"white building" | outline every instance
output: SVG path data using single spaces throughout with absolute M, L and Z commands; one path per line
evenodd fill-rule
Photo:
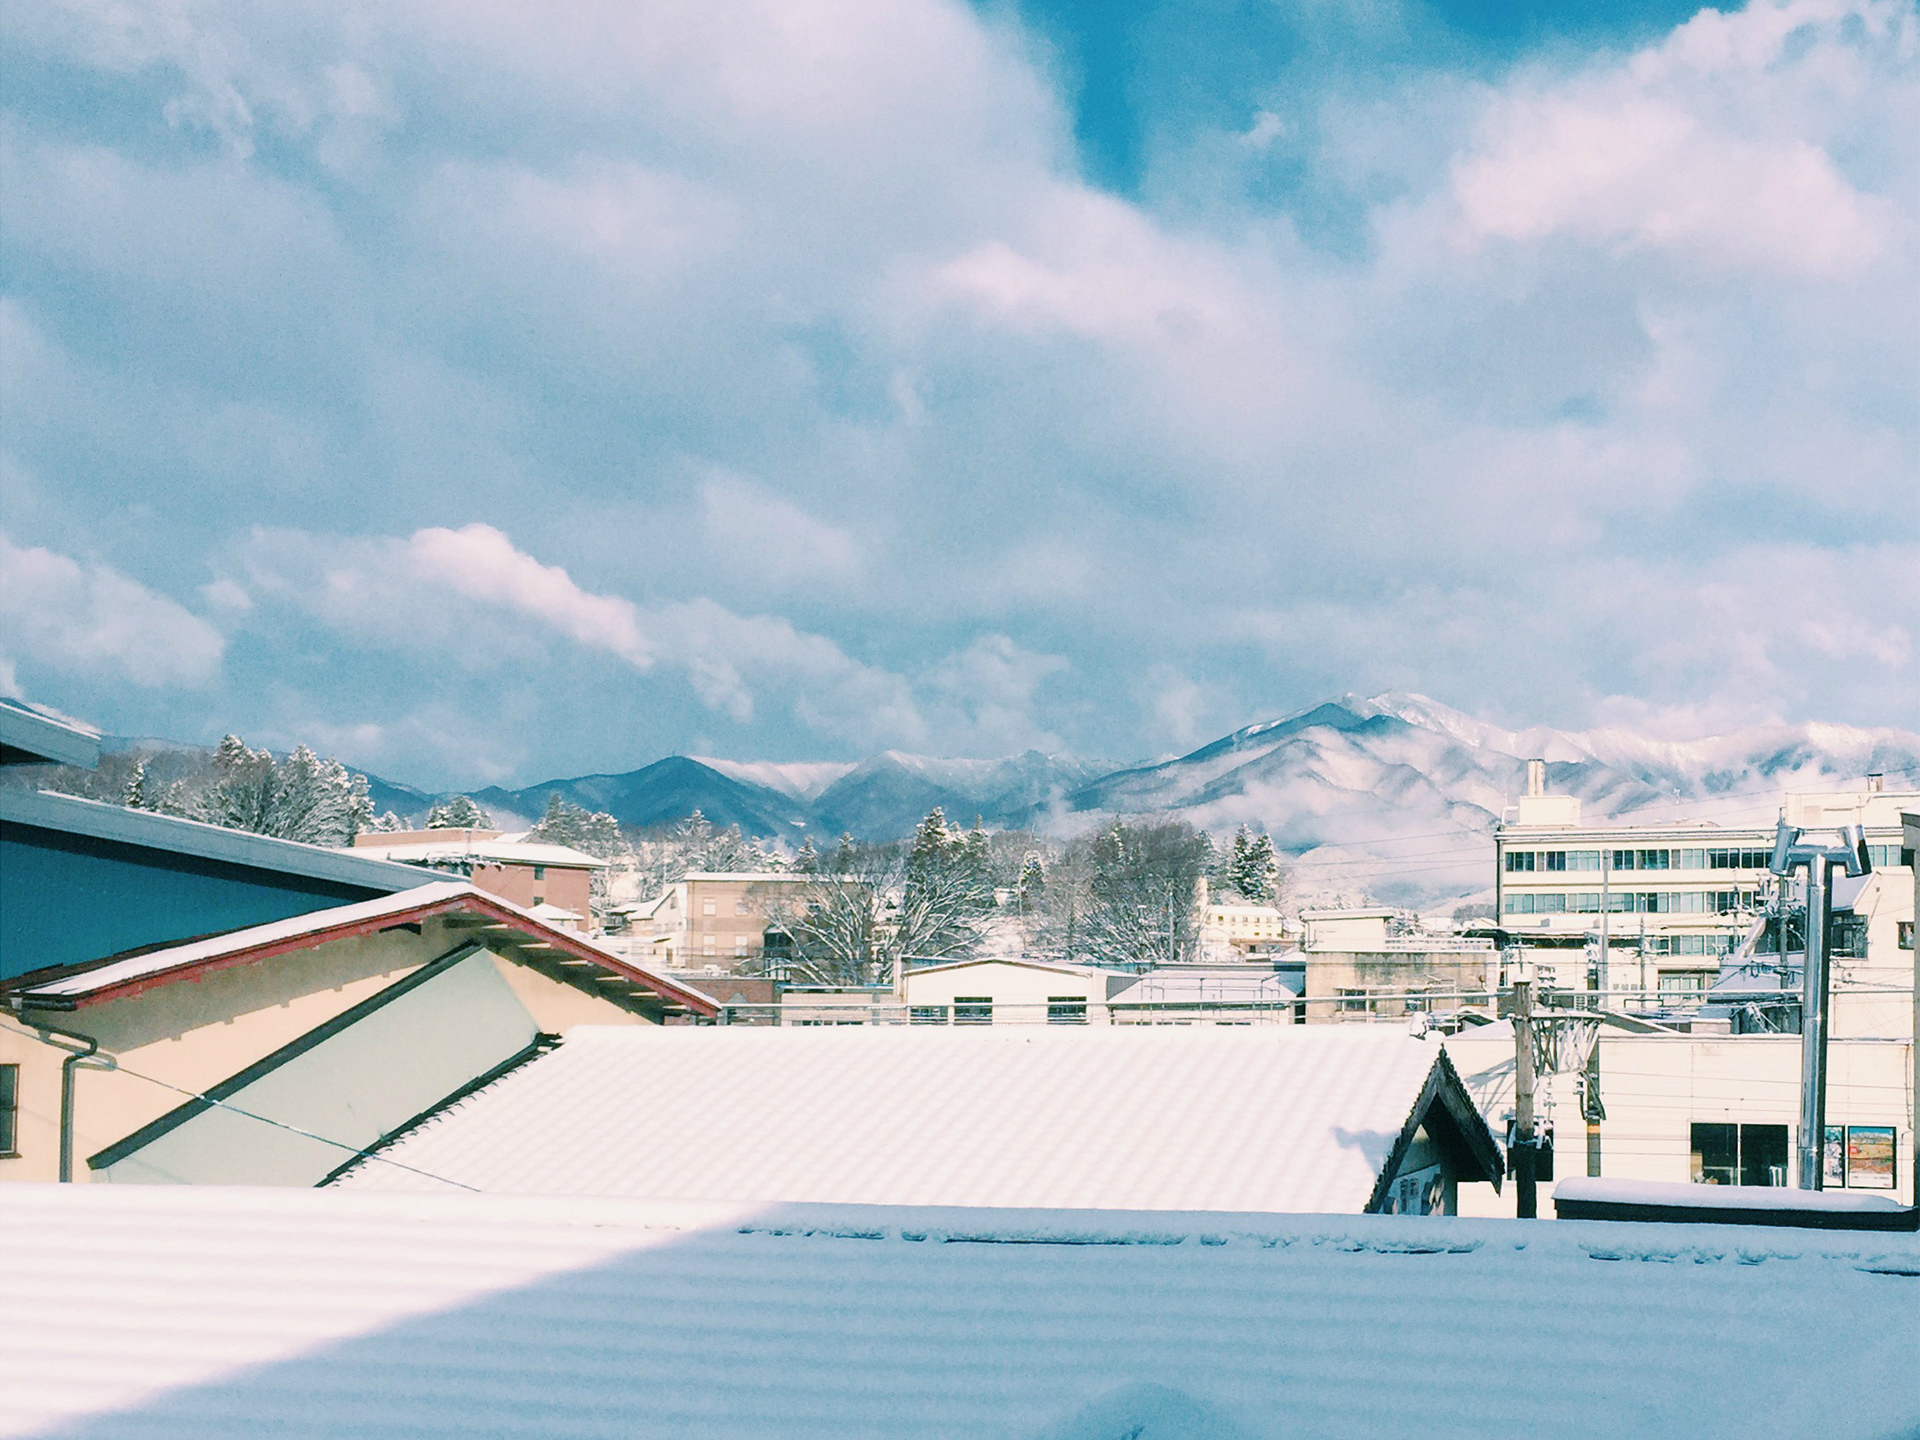
M 1139 975 L 1089 967 L 1056 965 L 1024 960 L 987 959 L 908 968 L 905 978 L 907 1015 L 913 1025 L 972 1025 L 995 1024 L 1104 1025 L 1109 1023 L 1108 1000 L 1133 984 Z
M 1554 1132 L 1554 1176 L 1599 1175 L 1610 1180 L 1791 1185 L 1799 1112 L 1801 1047 L 1799 1035 L 1628 1034 L 1608 1027 L 1599 1038 L 1598 1087 L 1605 1117 L 1590 1130 L 1583 1116 L 1578 1070 L 1541 1078 L 1537 1092 L 1536 1113 Z M 1827 1188 L 1890 1196 L 1913 1204 L 1914 1134 L 1909 1096 L 1913 1044 L 1906 1038 L 1834 1040 L 1829 1052 Z M 1504 1022 L 1448 1038 L 1445 1046 L 1493 1127 L 1500 1132 L 1513 1107 L 1513 1034 Z M 1513 1214 L 1513 1197 L 1482 1186 L 1463 1193 L 1463 1214 Z
M 1767 868 L 1774 841 L 1773 826 L 1724 827 L 1701 822 L 1582 825 L 1579 798 L 1544 794 L 1544 766 L 1536 760 L 1529 765 L 1529 793 L 1495 833 L 1495 882 L 1498 923 L 1525 950 L 1543 982 L 1562 989 L 1598 989 L 1647 1006 L 1695 1001 L 1718 979 L 1723 960 L 1754 932 L 1776 889 Z M 1882 971 L 1911 970 L 1911 851 L 1901 840 L 1900 807 L 1913 808 L 1920 794 L 1887 792 L 1872 778 L 1858 791 L 1786 794 L 1782 809 L 1788 823 L 1815 829 L 1855 823 L 1865 825 L 1875 872 L 1887 880 L 1869 895 L 1872 935 L 1861 935 L 1853 961 L 1872 961 Z M 1903 932 L 1906 942 L 1904 962 L 1897 956 Z

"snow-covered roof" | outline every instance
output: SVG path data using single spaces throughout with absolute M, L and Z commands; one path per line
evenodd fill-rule
M 25 982 L 17 991 L 28 1003 L 61 1008 L 118 998 L 234 964 L 249 963 L 358 935 L 370 934 L 452 911 L 474 911 L 519 930 L 548 948 L 604 967 L 647 988 L 669 1003 L 712 1016 L 718 1009 L 709 997 L 637 966 L 574 931 L 560 930 L 538 916 L 462 881 L 432 882 L 393 894 L 146 952 Z
M 1077 976 L 1116 976 L 1125 972 L 1107 970 L 1097 967 L 1049 963 L 1004 956 L 985 956 L 967 960 L 927 965 L 909 965 L 908 976 L 913 977 L 971 969 L 986 966 L 1000 966 Z
M 386 847 L 377 843 L 357 845 L 354 851 L 402 863 L 423 864 L 461 863 L 477 859 L 505 863 L 587 869 L 605 869 L 609 862 L 567 846 L 537 842 L 516 841 L 503 838 L 493 840 L 407 842 Z
M 1274 971 L 1250 968 L 1243 970 L 1183 971 L 1175 970 L 1149 971 L 1136 983 L 1113 997 L 1110 1003 L 1122 1005 L 1130 1003 L 1284 1003 L 1296 997 Z
M 386 1153 L 410 1168 L 488 1192 L 596 1194 L 685 1199 L 989 1206 L 1361 1212 L 1439 1059 L 1439 1046 L 1396 1027 L 1278 1027 L 1229 1033 L 1180 1027 L 937 1029 L 930 1027 L 650 1029 L 576 1027 L 560 1046 L 397 1141 Z M 365 1165 L 340 1183 L 367 1188 L 431 1188 L 434 1182 L 393 1166 Z
M 34 1237 L 10 1252 L 0 1318 L 1 1434 L 173 1440 L 183 1436 L 401 1440 L 507 1434 L 554 1440 L 883 1440 L 1114 1440 L 1232 1440 L 1522 1437 L 1586 1440 L 1690 1434 L 1772 1440 L 1832 1434 L 1907 1435 L 1920 1418 L 1919 1242 L 1914 1237 L 1690 1226 L 1435 1218 L 777 1208 L 234 1188 L 0 1185 L 0 1233 Z
M 56 763 L 91 769 L 97 766 L 100 755 L 100 735 L 96 729 L 52 709 L 19 700 L 0 698 L 0 764 Z

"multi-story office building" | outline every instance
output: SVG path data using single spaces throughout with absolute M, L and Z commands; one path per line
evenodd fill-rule
M 1495 832 L 1496 902 L 1500 926 L 1534 963 L 1541 982 L 1563 989 L 1601 990 L 1653 1004 L 1683 1004 L 1702 995 L 1718 979 L 1723 959 L 1753 933 L 1775 898 L 1777 882 L 1768 870 L 1774 827 L 1723 827 L 1704 822 L 1583 825 L 1578 797 L 1546 795 L 1542 762 L 1529 762 L 1528 793 Z M 1900 898 L 1911 885 L 1912 852 L 1902 846 L 1899 812 L 1920 802 L 1920 795 L 1889 792 L 1872 776 L 1859 790 L 1785 795 L 1782 812 L 1789 823 L 1811 828 L 1860 823 L 1866 828 L 1874 870 L 1895 882 L 1873 887 L 1871 915 L 1850 909 L 1836 921 L 1836 956 L 1865 962 L 1871 952 L 1903 950 L 1911 977 L 1912 916 Z

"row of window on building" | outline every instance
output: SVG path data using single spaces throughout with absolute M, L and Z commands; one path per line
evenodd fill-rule
M 1696 1183 L 1779 1187 L 1788 1184 L 1789 1127 L 1783 1124 L 1742 1124 L 1694 1121 L 1691 1125 L 1691 1177 Z M 1894 1190 L 1897 1171 L 1897 1129 L 1886 1125 L 1827 1126 L 1823 1151 L 1823 1185 L 1829 1188 Z
M 1504 869 L 1509 873 L 1599 872 L 1608 864 L 1613 871 L 1722 870 L 1765 871 L 1772 855 L 1769 849 L 1729 848 L 1671 848 L 1613 849 L 1610 854 L 1602 850 L 1510 850 L 1505 853 Z M 1913 850 L 1890 844 L 1868 845 L 1869 857 L 1876 870 L 1913 867 Z
M 1757 903 L 1757 892 L 1750 890 L 1718 890 L 1710 891 L 1661 891 L 1649 892 L 1615 891 L 1603 896 L 1602 892 L 1508 892 L 1503 898 L 1503 912 L 1510 915 L 1629 913 L 1730 914 L 1754 909 Z
M 991 997 L 957 997 L 951 1005 L 919 1005 L 910 1008 L 909 1019 L 911 1024 L 947 1025 L 976 1024 L 992 1025 L 993 1021 L 994 1003 Z M 1088 1023 L 1088 1002 L 1085 996 L 1048 997 L 1046 1019 L 1048 1024 L 1084 1025 Z

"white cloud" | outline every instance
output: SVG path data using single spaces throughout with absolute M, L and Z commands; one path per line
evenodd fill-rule
M 779 585 L 846 581 L 857 577 L 861 568 L 860 549 L 850 532 L 816 518 L 796 504 L 738 476 L 722 473 L 711 476 L 701 487 L 702 519 L 711 562 L 734 572 L 750 583 L 756 579 Z
M 504 533 L 485 524 L 470 524 L 456 531 L 437 527 L 417 531 L 406 543 L 401 561 L 422 580 L 443 586 L 461 596 L 530 615 L 584 646 L 605 650 L 643 670 L 653 665 L 656 647 L 643 631 L 636 607 L 625 599 L 591 593 L 576 585 L 562 567 L 545 565 L 516 548 Z
M 119 678 L 141 687 L 203 686 L 219 674 L 226 640 L 217 629 L 175 602 L 103 564 L 86 564 L 41 547 L 21 547 L 0 533 L 0 616 L 10 643 L 22 657 L 60 673 Z
M 1397 684 L 1569 722 L 1614 695 L 1672 711 L 1702 687 L 1724 706 L 1891 714 L 1913 693 L 1909 584 L 1886 557 L 1912 541 L 1920 115 L 1911 3 L 1769 4 L 1700 16 L 1637 54 L 1555 50 L 1504 76 L 1393 80 L 1319 112 L 1263 95 L 1217 138 L 1278 200 L 1162 185 L 1132 199 L 1098 191 L 1075 173 L 1065 106 L 1006 17 L 947 0 L 461 6 L 406 0 L 368 21 L 322 5 L 238 8 L 215 1 L 29 16 L 27 43 L 94 70 L 138 144 L 23 106 L 4 136 L 21 284 L 4 300 L 7 450 L 37 485 L 34 534 L 73 533 L 101 554 L 146 532 L 184 563 L 233 546 L 231 526 L 262 526 L 203 599 L 270 685 L 324 669 L 341 735 L 382 705 L 381 752 L 430 754 L 464 684 L 485 695 L 487 772 L 585 733 L 598 763 L 721 739 L 730 753 L 885 745 L 958 751 L 1046 743 L 1129 754 L 1332 691 Z M 1762 625 L 1781 574 L 1821 583 L 1869 566 L 1881 595 Z M 353 661 L 374 651 L 406 659 L 371 679 Z M 155 125 L 154 93 L 173 94 L 175 131 Z M 1308 221 L 1333 217 L 1351 234 L 1322 244 Z M 136 510 L 163 489 L 205 502 Z M 434 703 L 389 700 L 399 674 Z M 350 169 L 351 184 L 315 183 L 316 164 Z M 1279 183 L 1296 166 L 1327 194 Z
M 1676 252 L 1710 264 L 1753 267 L 1807 278 L 1848 274 L 1877 260 L 1888 244 L 1890 211 L 1885 199 L 1863 193 L 1841 173 L 1805 111 L 1815 97 L 1831 98 L 1832 60 L 1845 56 L 1847 23 L 1879 31 L 1882 44 L 1896 44 L 1884 25 L 1897 6 L 1757 1 L 1735 15 L 1705 10 L 1662 45 L 1619 65 L 1564 79 L 1523 80 L 1488 107 L 1477 143 L 1452 164 L 1452 192 L 1468 236 L 1532 243 L 1560 236 L 1615 249 Z M 1802 41 L 1796 56 L 1783 54 L 1789 36 Z

